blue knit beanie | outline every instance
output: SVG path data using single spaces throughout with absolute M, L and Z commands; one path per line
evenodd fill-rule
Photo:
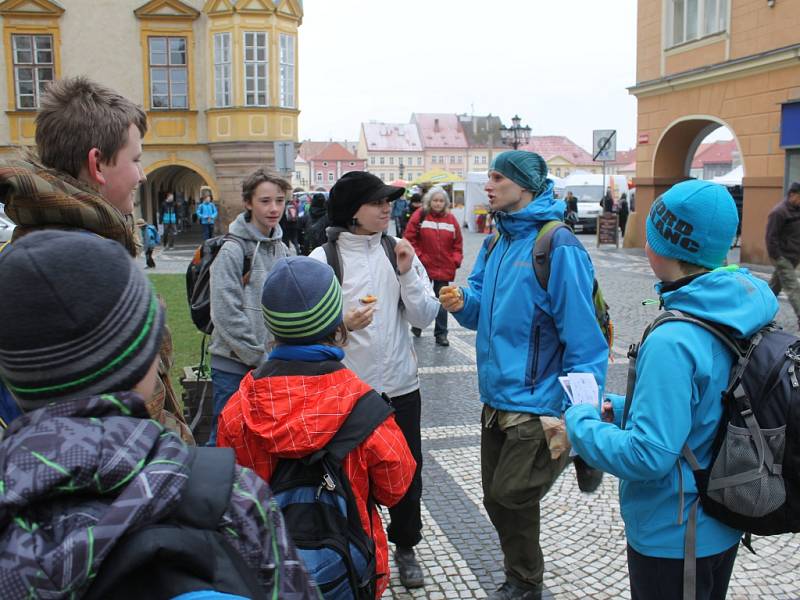
M 333 332 L 342 321 L 343 302 L 341 288 L 332 268 L 326 264 L 308 257 L 300 256 L 279 259 L 272 268 L 264 284 L 262 295 L 262 308 L 267 326 L 277 340 L 289 344 L 309 344 L 323 339 Z
M 736 205 L 731 195 L 723 186 L 706 181 L 690 180 L 675 185 L 655 201 L 646 220 L 646 234 L 648 245 L 656 254 L 712 269 L 721 266 L 724 262 L 738 226 L 739 220 Z
M 497 171 L 521 187 L 532 192 L 535 198 L 546 188 L 548 168 L 544 159 L 539 155 L 533 152 L 518 150 L 502 152 L 494 158 L 490 166 L 490 170 Z

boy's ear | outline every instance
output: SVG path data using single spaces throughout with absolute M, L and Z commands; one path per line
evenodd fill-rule
M 87 173 L 91 183 L 101 186 L 106 184 L 106 180 L 103 171 L 104 166 L 101 157 L 101 153 L 99 149 L 94 147 L 89 150 L 87 160 Z

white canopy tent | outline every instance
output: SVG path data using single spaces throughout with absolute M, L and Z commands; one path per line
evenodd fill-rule
M 484 186 L 488 180 L 488 172 L 468 172 L 465 182 L 465 211 L 464 218 L 470 232 L 478 232 L 477 221 L 477 216 L 475 213 L 475 208 L 482 209 L 488 209 L 489 204 L 489 200 L 484 190 Z
M 742 184 L 743 172 L 743 166 L 741 165 L 723 175 L 712 178 L 711 182 L 726 186 L 734 186 Z

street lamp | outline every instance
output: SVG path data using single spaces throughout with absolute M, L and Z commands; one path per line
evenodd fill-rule
M 527 145 L 530 140 L 530 136 L 531 128 L 528 126 L 520 126 L 521 118 L 516 114 L 512 119 L 512 127 L 507 127 L 501 124 L 500 131 L 503 143 L 512 147 L 515 151 L 521 145 Z
M 403 159 L 401 156 L 399 159 L 399 168 L 398 166 L 399 172 L 399 179 L 403 179 L 404 172 L 404 168 Z

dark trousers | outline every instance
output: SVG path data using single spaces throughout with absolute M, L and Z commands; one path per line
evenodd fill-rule
M 683 600 L 683 559 L 674 559 L 650 557 L 642 555 L 627 545 L 627 556 L 632 600 Z M 725 600 L 729 583 L 738 549 L 738 543 L 720 554 L 696 559 L 696 600 Z
M 165 248 L 173 248 L 177 231 L 177 228 L 175 224 L 164 224 L 163 244 Z
M 216 446 L 218 422 L 218 418 L 229 399 L 238 389 L 244 374 L 232 373 L 213 368 L 211 368 L 211 375 L 213 386 L 213 402 L 214 400 L 213 415 L 210 434 L 207 446 Z
M 422 480 L 421 475 L 423 461 L 421 439 L 421 397 L 419 389 L 410 393 L 390 399 L 395 411 L 394 416 L 399 427 L 403 433 L 412 455 L 418 464 L 410 486 L 405 495 L 394 507 L 389 508 L 390 518 L 390 523 L 387 529 L 388 540 L 398 546 L 409 548 L 417 545 L 421 540 L 421 532 L 422 528 L 421 513 Z
M 214 223 L 202 223 L 203 235 L 203 240 L 207 240 L 213 237 L 214 227 Z
M 148 268 L 155 268 L 156 265 L 154 260 L 152 256 L 153 254 L 154 249 L 151 247 L 146 250 L 145 253 L 146 264 Z
M 448 332 L 448 313 L 441 305 L 437 314 L 435 321 L 434 336 L 447 336 Z M 450 284 L 448 281 L 444 281 L 434 280 L 433 285 L 434 292 L 437 298 L 438 298 L 441 288 Z
M 568 462 L 568 453 L 564 452 L 558 460 L 551 459 L 541 422 L 537 417 L 502 431 L 496 422 L 486 428 L 486 411 L 484 410 L 481 444 L 481 470 L 484 498 L 483 502 L 492 523 L 498 534 L 504 558 L 504 568 L 507 579 L 523 588 L 535 588 L 543 583 L 544 559 L 540 544 L 540 502 Z

